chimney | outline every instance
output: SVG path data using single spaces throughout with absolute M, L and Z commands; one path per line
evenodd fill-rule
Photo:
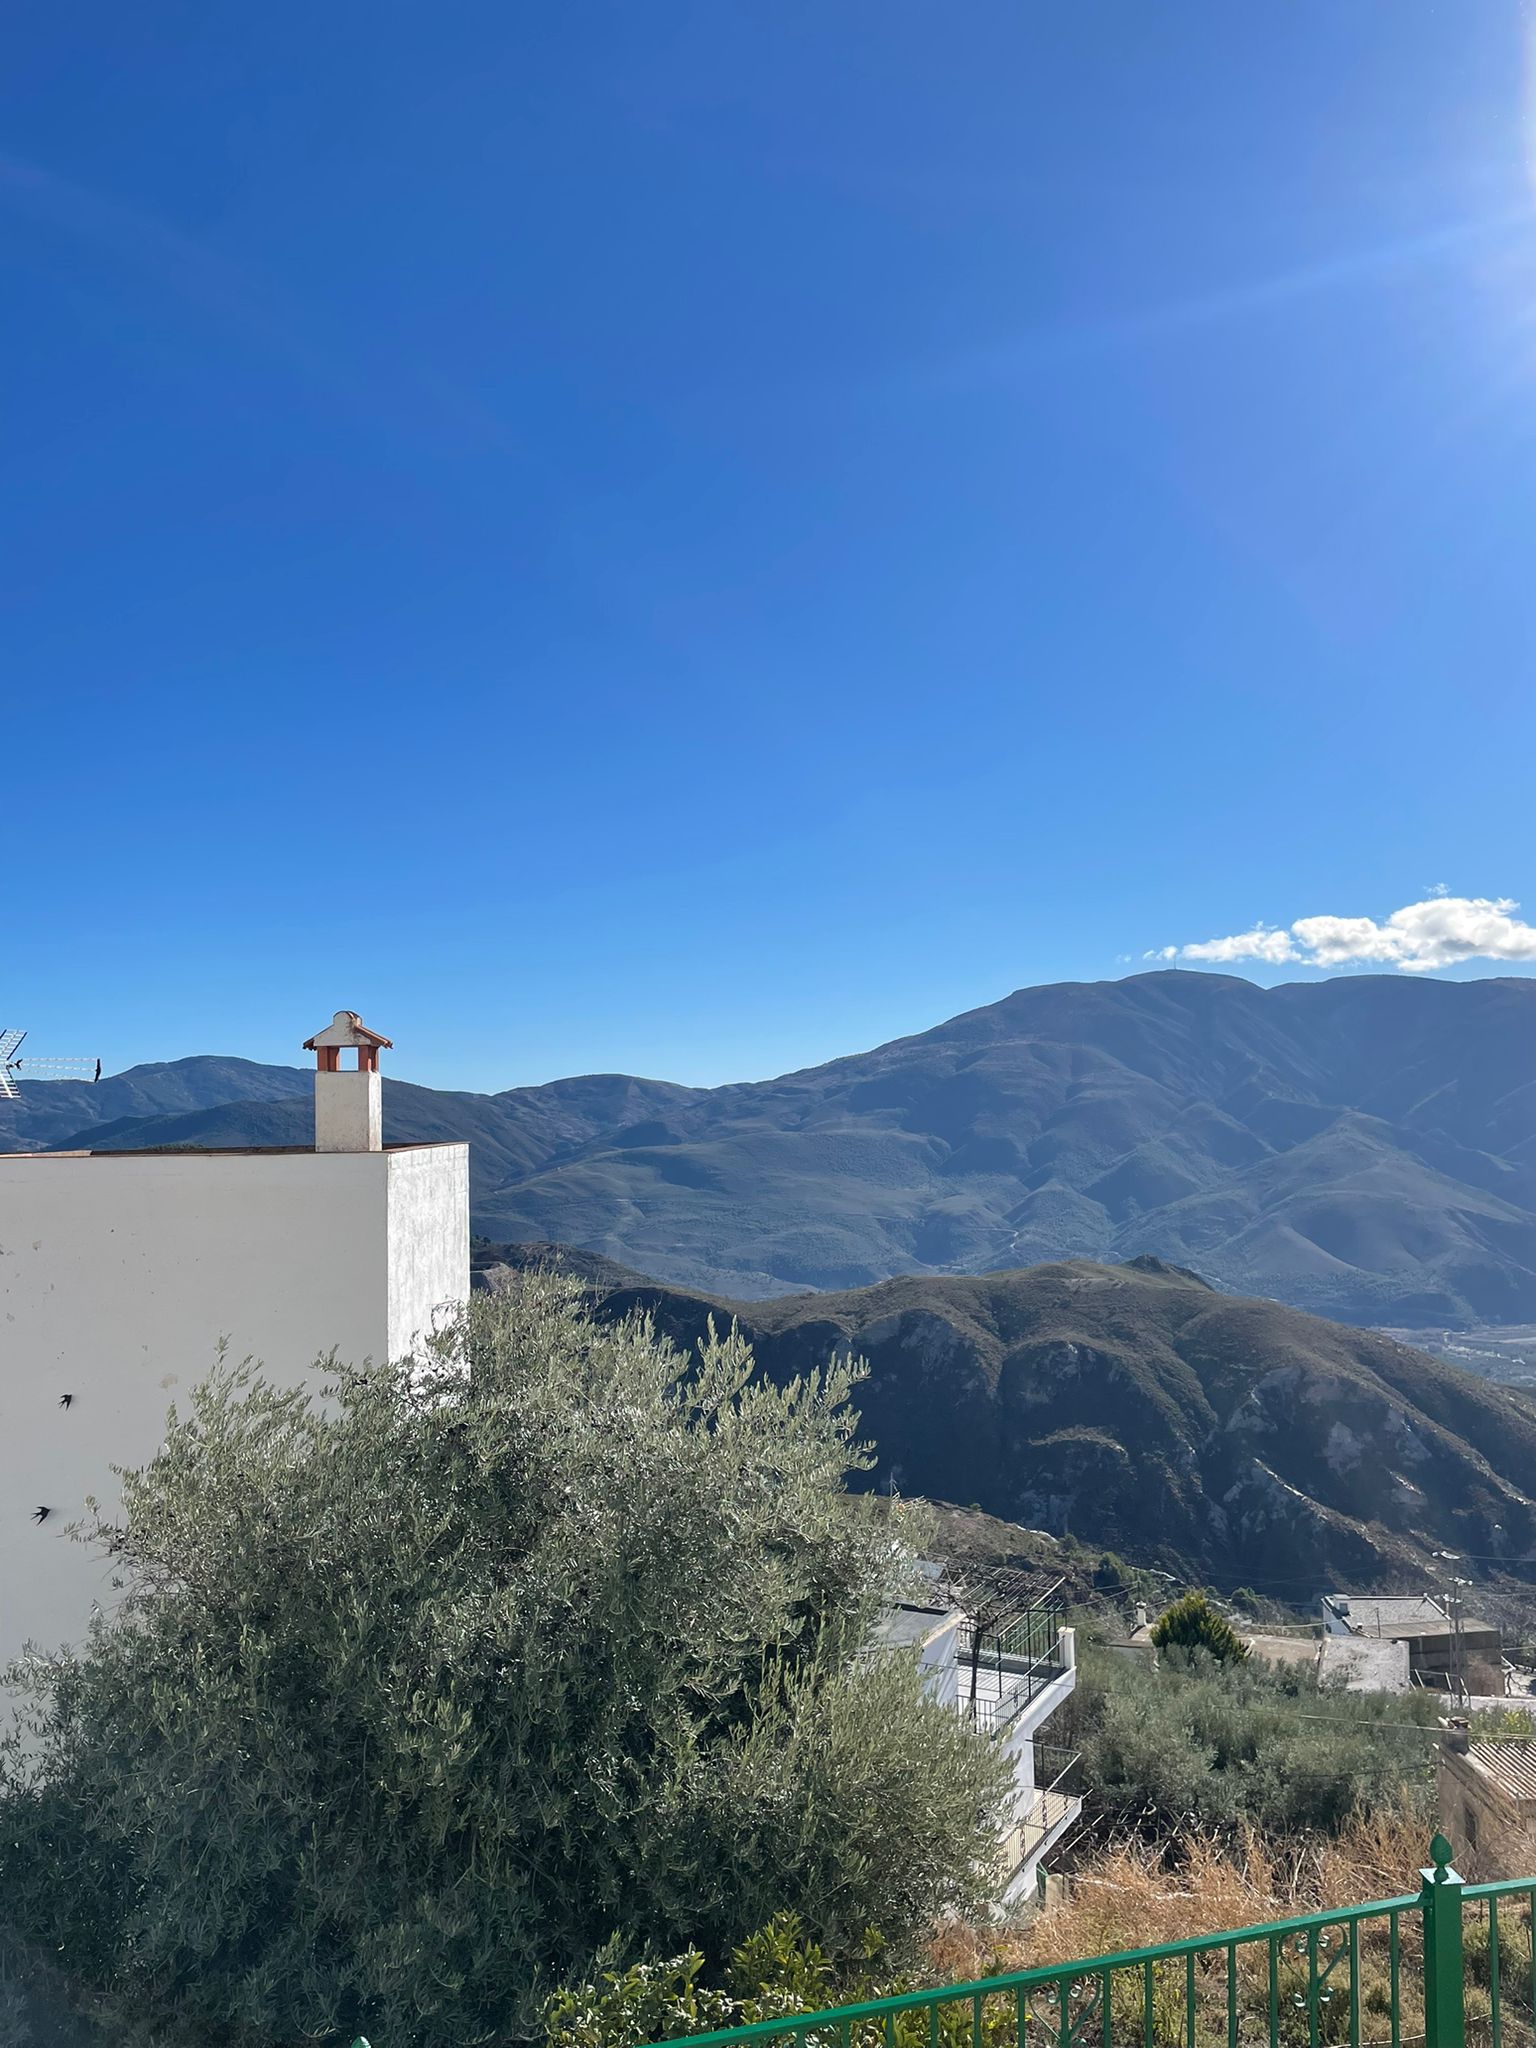
M 1135 1608 L 1135 1629 L 1139 1631 L 1145 1629 L 1148 1625 L 1148 1610 L 1145 1603 L 1137 1602 Z
M 392 1041 L 366 1027 L 355 1012 L 337 1011 L 330 1026 L 303 1043 L 305 1049 L 316 1053 L 315 1114 L 315 1150 L 320 1153 L 382 1151 L 381 1083 L 378 1065 L 378 1051 L 392 1046 Z M 342 1049 L 355 1050 L 355 1070 L 341 1071 Z
M 1452 1754 L 1465 1755 L 1469 1753 L 1469 1722 L 1466 1717 L 1454 1716 L 1443 1724 L 1443 1740 L 1446 1750 Z

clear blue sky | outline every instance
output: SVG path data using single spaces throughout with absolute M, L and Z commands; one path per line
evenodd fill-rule
M 109 1066 L 209 1049 L 282 1060 L 341 1003 L 396 1037 L 395 1072 L 486 1089 L 608 1067 L 705 1082 L 767 1074 L 877 1042 L 1032 982 L 1127 973 L 1151 950 L 1317 915 L 1381 917 L 1428 895 L 1531 898 L 1536 592 L 1536 279 L 1530 17 L 1517 3 L 984 0 L 653 0 L 85 5 L 12 11 L 0 99 L 4 913 L 0 1009 L 41 1051 L 102 1053 Z

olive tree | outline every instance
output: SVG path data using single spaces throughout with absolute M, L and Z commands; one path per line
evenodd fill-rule
M 368 2033 L 381 2044 L 480 2043 L 525 2037 L 549 1993 L 598 1955 L 721 1954 L 786 1909 L 834 1956 L 851 1955 L 870 1924 L 899 1946 L 947 1909 L 975 1910 L 995 1883 L 989 1848 L 1005 1787 L 994 1749 L 924 1692 L 914 1662 L 867 1654 L 870 1625 L 901 1571 L 889 1523 L 861 1512 L 844 1479 L 863 1463 L 845 1368 L 773 1386 L 734 1330 L 681 1355 L 642 1318 L 600 1326 L 569 1282 L 538 1274 L 475 1303 L 417 1359 L 363 1370 L 335 1364 L 322 1399 L 271 1385 L 252 1365 L 220 1365 L 144 1470 L 123 1476 L 123 1516 L 93 1532 L 113 1553 L 123 1598 L 80 1649 L 18 1670 L 26 1711 L 0 1762 L 0 1879 L 13 1925 L 98 1998 L 130 2037 L 274 2045 Z

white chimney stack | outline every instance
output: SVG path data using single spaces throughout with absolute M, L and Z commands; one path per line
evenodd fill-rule
M 355 1012 L 337 1011 L 330 1026 L 304 1043 L 304 1049 L 316 1052 L 315 1117 L 315 1150 L 320 1153 L 382 1151 L 381 1080 L 378 1065 L 379 1050 L 393 1046 L 391 1040 L 368 1029 Z M 342 1071 L 340 1061 L 344 1047 L 356 1051 L 356 1070 Z

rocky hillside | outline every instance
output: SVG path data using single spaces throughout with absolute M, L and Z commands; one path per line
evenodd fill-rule
M 1220 1584 L 1299 1602 L 1332 1582 L 1423 1582 L 1433 1550 L 1454 1549 L 1478 1576 L 1503 1575 L 1498 1560 L 1536 1556 L 1536 1403 L 1385 1338 L 1258 1300 L 1219 1295 L 1194 1276 L 1146 1258 L 1118 1267 L 1078 1260 L 967 1278 L 899 1279 L 852 1292 L 733 1304 L 666 1288 L 585 1257 L 574 1264 L 606 1316 L 644 1306 L 679 1343 L 692 1344 L 710 1318 L 738 1317 L 766 1369 L 780 1379 L 846 1353 L 869 1361 L 861 1413 L 879 1457 L 875 1483 L 946 1500 Z M 553 1247 L 479 1245 L 475 1257 L 482 1285 L 505 1266 L 559 1262 Z
M 575 1243 L 681 1286 L 751 1297 L 860 1286 L 896 1274 L 966 1273 L 1063 1257 L 1122 1259 L 1145 1251 L 1194 1268 L 1229 1290 L 1263 1294 L 1353 1322 L 1413 1326 L 1536 1322 L 1536 980 L 1350 977 L 1265 990 L 1225 975 L 1166 971 L 1112 982 L 1027 989 L 916 1036 L 776 1080 L 703 1090 L 621 1076 L 591 1076 L 482 1097 L 386 1083 L 386 1133 L 395 1139 L 470 1138 L 475 1226 L 489 1237 Z M 227 1061 L 186 1061 L 83 1089 L 25 1087 L 21 1105 L 0 1105 L 0 1144 L 305 1143 L 310 1128 L 306 1076 Z

